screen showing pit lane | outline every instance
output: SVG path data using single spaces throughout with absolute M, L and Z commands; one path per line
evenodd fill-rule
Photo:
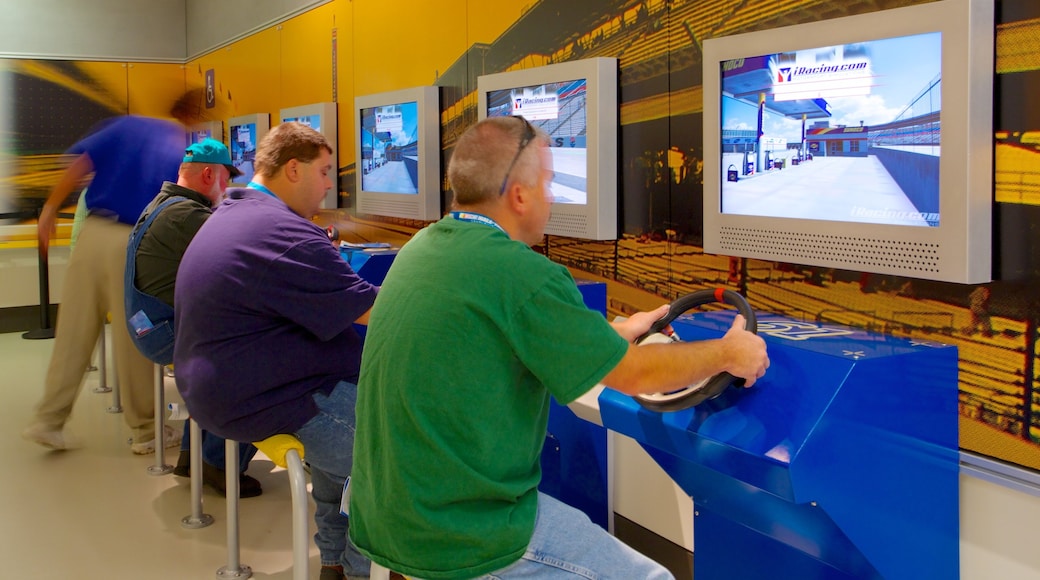
M 941 33 L 937 32 L 804 50 L 750 56 L 721 62 L 721 212 L 726 214 L 930 227 L 940 226 L 941 86 Z
M 233 165 L 243 174 L 233 180 L 238 183 L 247 183 L 251 181 L 254 174 L 254 164 L 257 142 L 257 127 L 255 122 L 239 125 L 230 125 L 231 156 Z
M 487 117 L 506 116 L 521 116 L 547 133 L 550 138 L 550 150 L 553 159 L 554 177 L 550 186 L 554 203 L 586 205 L 588 196 L 587 179 L 588 166 L 587 143 L 586 78 L 568 81 L 491 91 L 487 93 Z
M 410 102 L 360 109 L 360 117 L 362 170 L 361 182 L 363 191 L 415 195 L 419 194 L 418 179 L 419 164 L 418 129 L 418 102 Z

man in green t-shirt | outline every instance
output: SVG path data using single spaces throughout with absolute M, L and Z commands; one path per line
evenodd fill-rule
M 599 383 L 629 394 L 674 390 L 725 370 L 753 385 L 769 365 L 763 340 L 744 329 L 739 315 L 723 339 L 636 347 L 631 342 L 668 311 L 665 307 L 612 324 L 585 306 L 569 271 L 529 248 L 542 240 L 551 205 L 552 160 L 547 136 L 522 118 L 488 118 L 467 131 L 457 142 L 448 171 L 457 210 L 416 234 L 397 255 L 373 307 L 362 358 L 350 506 L 350 538 L 365 555 L 391 570 L 423 579 L 493 577 L 498 578 L 670 578 L 668 571 L 609 535 L 580 512 L 538 492 L 540 455 L 546 431 L 550 395 L 566 405 Z

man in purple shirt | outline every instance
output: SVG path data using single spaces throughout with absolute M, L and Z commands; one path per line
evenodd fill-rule
M 315 538 L 321 554 L 321 580 L 367 577 L 369 562 L 348 542 L 348 519 L 339 512 L 343 485 L 351 471 L 356 393 L 362 343 L 352 324 L 365 323 L 378 289 L 358 277 L 344 261 L 323 230 L 311 221 L 332 182 L 332 149 L 321 134 L 299 123 L 284 123 L 272 129 L 257 147 L 254 181 L 245 188 L 227 190 L 227 197 L 201 228 L 186 250 L 178 271 L 174 308 L 177 337 L 174 351 L 177 385 L 194 419 L 205 429 L 234 441 L 258 441 L 279 433 L 293 434 L 302 441 L 311 471 L 317 530 Z

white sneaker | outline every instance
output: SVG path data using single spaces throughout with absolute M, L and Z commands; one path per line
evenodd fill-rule
M 164 448 L 178 447 L 181 443 L 181 434 L 177 433 L 171 426 L 164 425 L 164 435 L 163 440 Z M 155 452 L 155 443 L 154 438 L 144 442 L 136 442 L 131 444 L 131 450 L 134 454 L 141 455 L 147 455 Z
M 63 428 L 56 428 L 40 423 L 33 423 L 24 429 L 21 434 L 24 439 L 38 444 L 44 447 L 54 450 L 65 450 L 74 447 L 72 443 L 66 436 Z

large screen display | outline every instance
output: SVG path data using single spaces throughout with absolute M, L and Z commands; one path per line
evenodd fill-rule
M 255 122 L 239 125 L 231 125 L 229 129 L 231 145 L 230 149 L 233 165 L 243 174 L 235 180 L 247 183 L 251 181 L 254 174 L 254 168 L 253 163 L 255 158 L 257 142 L 257 126 Z
M 703 42 L 703 245 L 706 253 L 961 283 L 985 283 L 992 279 L 994 0 L 939 0 L 910 6 L 707 39 Z
M 416 101 L 360 109 L 361 145 L 361 181 L 363 190 L 415 195 L 419 193 L 418 170 L 420 152 L 418 145 L 418 109 Z
M 358 214 L 432 221 L 442 217 L 439 86 L 419 86 L 381 93 L 356 96 L 354 104 L 355 135 L 355 163 L 356 209 Z
M 555 175 L 550 185 L 553 200 L 550 217 L 545 228 L 546 234 L 596 240 L 613 240 L 617 238 L 619 218 L 618 205 L 618 61 L 614 58 L 596 57 L 478 76 L 478 119 L 496 116 L 520 116 L 549 135 Z
M 942 34 L 938 32 L 730 59 L 721 63 L 721 170 L 726 177 L 721 190 L 722 213 L 927 227 L 940 225 L 940 164 L 942 80 Z
M 508 89 L 489 91 L 487 95 L 487 117 L 506 116 L 522 116 L 549 135 L 555 173 L 551 186 L 554 203 L 587 204 L 587 119 L 586 108 L 587 82 L 584 78 Z
M 258 142 L 268 133 L 270 126 L 269 114 L 264 113 L 245 115 L 231 118 L 227 120 L 229 135 L 229 148 L 233 164 L 242 174 L 231 181 L 236 185 L 245 185 L 252 181 L 254 174 L 254 164 Z

